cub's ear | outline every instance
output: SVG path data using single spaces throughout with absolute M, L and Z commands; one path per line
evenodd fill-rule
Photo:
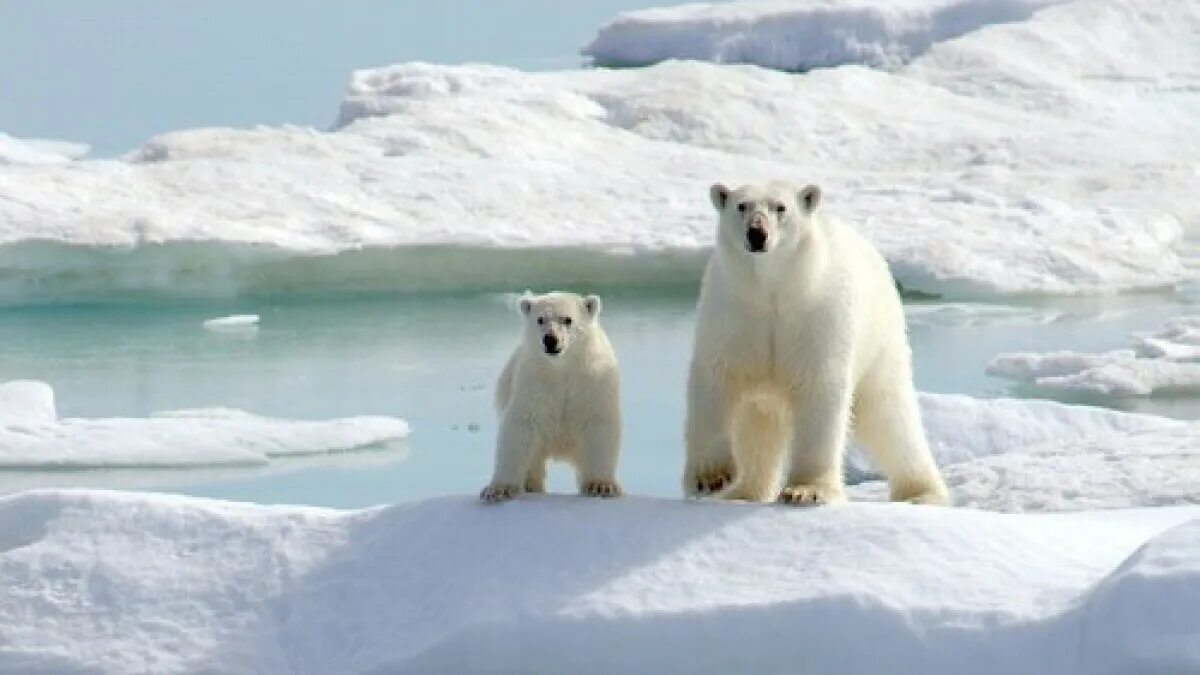
M 811 214 L 816 210 L 821 198 L 821 190 L 817 185 L 810 184 L 801 189 L 798 194 L 798 202 L 805 212 Z
M 584 307 L 587 313 L 593 318 L 597 317 L 600 313 L 602 308 L 602 302 L 599 296 L 593 294 L 585 297 L 584 302 Z
M 520 298 L 518 302 L 518 309 L 522 315 L 529 315 L 532 309 L 533 295 L 528 289 Z
M 715 209 L 719 211 L 724 209 L 730 193 L 730 189 L 721 183 L 715 183 L 710 188 L 710 199 Z

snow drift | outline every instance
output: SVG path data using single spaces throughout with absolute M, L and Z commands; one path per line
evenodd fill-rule
M 94 468 L 103 467 L 209 467 L 219 465 L 260 465 L 274 457 L 312 455 L 378 447 L 408 435 L 408 424 L 402 420 L 388 417 L 357 417 L 317 421 L 285 420 L 262 417 L 235 409 L 215 408 L 160 412 L 148 418 L 57 418 L 52 388 L 42 382 L 14 381 L 0 384 L 0 469 Z
M 258 506 L 155 495 L 78 491 L 38 491 L 0 498 L 0 670 L 11 672 L 546 673 L 778 672 L 800 663 L 817 672 L 873 673 L 896 664 L 924 673 L 1077 673 L 1190 672 L 1200 668 L 1200 507 L 1051 515 L 1003 515 L 970 510 L 865 504 L 807 510 L 777 507 L 638 499 L 601 501 L 553 497 L 523 498 L 497 509 L 462 497 L 360 511 Z M 698 639 L 713 643 L 713 649 L 695 649 Z
M 1200 221 L 1193 167 L 1177 158 L 1200 155 L 1200 124 L 1192 75 L 1162 65 L 1200 60 L 1195 7 L 1184 0 L 1083 0 L 1042 10 L 1025 22 L 992 26 L 940 44 L 893 73 L 852 66 L 794 75 L 755 67 L 672 62 L 644 69 L 526 73 L 498 67 L 407 64 L 354 73 L 334 132 L 297 128 L 201 129 L 162 135 L 122 160 L 0 169 L 0 302 L 33 302 L 143 295 L 217 295 L 343 290 L 509 289 L 530 286 L 696 283 L 715 228 L 705 191 L 714 180 L 737 182 L 783 177 L 824 186 L 828 213 L 858 225 L 883 250 L 899 280 L 910 289 L 961 297 L 1016 293 L 1090 293 L 1165 286 L 1193 276 L 1173 249 L 1187 223 Z
M 0 166 L 11 165 L 62 164 L 84 157 L 90 150 L 89 145 L 67 141 L 40 139 L 19 139 L 0 131 Z
M 893 69 L 919 56 L 935 44 L 991 24 L 1027 20 L 1038 8 L 1053 4 L 1057 0 L 923 0 L 883 3 L 860 0 L 824 0 L 820 2 L 744 0 L 734 2 L 702 3 L 622 12 L 582 50 L 596 65 L 622 67 L 648 65 L 671 59 L 705 60 L 720 63 L 753 64 L 771 68 L 796 71 L 847 64 L 862 64 Z

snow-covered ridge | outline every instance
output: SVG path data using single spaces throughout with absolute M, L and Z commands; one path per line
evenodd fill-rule
M 1162 64 L 1200 62 L 1195 5 L 1174 0 L 1082 0 L 1044 9 L 1026 22 L 993 26 L 936 46 L 895 73 L 850 66 L 795 75 L 753 67 L 671 62 L 644 69 L 527 73 L 494 66 L 406 64 L 355 73 L 333 132 L 299 128 L 201 129 L 162 135 L 122 160 L 0 168 L 0 302 L 44 302 L 112 296 L 481 289 L 619 284 L 695 284 L 715 234 L 707 186 L 776 178 L 823 185 L 826 213 L 857 225 L 881 248 L 904 287 L 958 298 L 1020 293 L 1104 293 L 1167 286 L 1194 276 L 1173 249 L 1189 223 L 1200 222 L 1193 167 L 1177 158 L 1200 154 L 1200 121 L 1186 71 L 1147 81 L 1134 75 L 1162 71 Z
M 622 12 L 581 51 L 598 66 L 642 66 L 670 59 L 704 60 L 719 63 L 742 63 L 793 71 L 850 64 L 895 68 L 926 52 L 933 45 L 991 24 L 1026 20 L 1040 8 L 1063 0 L 913 0 L 885 3 L 856 0 L 787 1 L 781 0 L 745 0 L 730 2 L 702 3 Z
M 0 131 L 0 166 L 12 165 L 62 164 L 85 157 L 90 150 L 89 145 L 67 141 L 40 139 L 20 139 Z
M 812 509 L 625 498 L 606 502 L 568 497 L 523 498 L 498 508 L 460 497 L 361 511 L 259 506 L 143 494 L 82 491 L 38 491 L 0 498 L 0 670 L 10 672 L 494 673 L 724 673 L 789 671 L 798 663 L 819 672 L 877 673 L 882 662 L 925 673 L 1047 673 L 1192 672 L 1200 666 L 1200 507 L 1052 515 L 1004 515 L 968 510 L 868 504 Z M 730 649 L 695 650 L 695 636 L 708 634 Z
M 53 390 L 43 382 L 11 381 L 0 385 L 0 469 L 155 467 L 209 467 L 223 465 L 262 465 L 277 457 L 334 453 L 378 447 L 409 435 L 406 421 L 388 417 L 357 417 L 315 421 L 266 418 L 235 409 L 213 408 L 160 412 L 148 418 L 59 418 L 55 409 Z

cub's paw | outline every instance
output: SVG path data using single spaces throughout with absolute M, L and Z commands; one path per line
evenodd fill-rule
M 845 501 L 845 494 L 840 488 L 823 485 L 794 485 L 785 487 L 780 493 L 777 500 L 779 503 L 803 506 L 814 506 L 841 502 Z
M 486 503 L 499 503 L 507 501 L 519 495 L 522 491 L 521 487 L 516 485 L 502 484 L 489 484 L 480 492 L 480 499 Z
M 580 491 L 582 495 L 590 497 L 607 498 L 613 498 L 620 497 L 623 493 L 619 485 L 613 481 L 608 481 L 599 480 L 585 482 L 581 487 Z
M 687 487 L 690 494 L 701 496 L 715 495 L 734 483 L 734 471 L 732 467 L 719 467 L 711 470 L 698 472 L 693 475 Z

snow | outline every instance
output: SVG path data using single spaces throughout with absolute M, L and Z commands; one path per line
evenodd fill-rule
M 912 0 L 884 3 L 861 0 L 829 0 L 811 1 L 753 0 L 749 1 L 693 4 L 623 12 L 601 30 L 583 51 L 596 65 L 624 67 L 646 65 L 670 59 L 704 60 L 719 63 L 754 64 L 775 69 L 798 71 L 848 64 L 860 64 L 894 69 L 925 52 L 933 45 L 991 24 L 1026 20 L 1039 8 L 1053 4 L 1056 0 Z
M 850 65 L 795 74 L 752 67 L 673 61 L 642 69 L 526 72 L 485 65 L 404 64 L 354 73 L 334 131 L 301 128 L 199 129 L 161 135 L 121 160 L 0 169 L 0 302 L 19 303 L 155 296 L 198 296 L 343 291 L 511 290 L 526 287 L 695 285 L 714 237 L 714 220 L 705 192 L 714 180 L 736 183 L 780 177 L 823 185 L 827 214 L 855 224 L 881 248 L 904 287 L 958 300 L 1010 294 L 1079 294 L 1166 286 L 1195 277 L 1175 250 L 1187 224 L 1200 222 L 1195 166 L 1181 159 L 1200 154 L 1200 89 L 1188 64 L 1200 62 L 1197 12 L 1183 0 L 1082 0 L 1045 8 L 1023 22 L 994 25 L 936 45 L 895 72 Z
M 1068 405 L 1051 401 L 1011 399 L 982 399 L 961 395 L 920 393 L 919 400 L 923 420 L 931 447 L 940 465 L 955 463 L 983 456 L 1013 452 L 1023 447 L 1047 441 L 1066 441 L 1114 432 L 1151 432 L 1177 429 L 1186 425 L 1182 422 L 1152 415 L 1128 413 L 1087 406 Z
M 39 139 L 19 139 L 0 131 L 0 167 L 11 165 L 62 164 L 82 158 L 91 150 L 88 145 L 66 141 Z
M 1187 316 L 1174 318 L 1160 331 L 1152 333 L 1137 333 L 1130 337 L 1135 347 L 1097 353 L 1058 351 L 1045 353 L 1019 352 L 1000 354 L 987 365 L 989 374 L 1022 382 L 1048 392 L 1085 395 L 1104 398 L 1144 397 L 1154 395 L 1192 395 L 1200 393 L 1200 349 L 1200 317 Z
M 1034 516 L 870 503 L 814 509 L 627 498 L 608 501 L 531 496 L 494 508 L 463 496 L 357 511 L 238 504 L 159 495 L 92 491 L 36 491 L 0 498 L 0 668 L 7 672 L 220 672 L 293 673 L 561 672 L 691 673 L 773 672 L 802 665 L 813 672 L 872 673 L 901 662 L 908 673 L 1030 673 L 1190 672 L 1200 668 L 1200 506 Z M 711 649 L 696 648 L 698 638 L 714 643 Z
M 1148 507 L 1200 503 L 1200 425 L 1180 422 L 1154 427 L 1088 434 L 1071 431 L 1042 442 L 1011 446 L 1005 451 L 941 464 L 942 471 L 956 505 L 1008 512 L 1078 511 L 1132 507 Z M 878 501 L 887 500 L 886 483 L 876 480 L 852 486 L 849 493 L 855 498 Z
M 212 408 L 159 412 L 147 418 L 57 418 L 52 387 L 42 382 L 14 381 L 0 384 L 0 468 L 11 469 L 154 467 L 209 467 L 219 465 L 260 465 L 278 457 L 331 453 L 379 447 L 407 436 L 409 429 L 405 421 L 388 417 L 355 417 L 325 420 L 290 420 L 262 417 L 236 409 Z

